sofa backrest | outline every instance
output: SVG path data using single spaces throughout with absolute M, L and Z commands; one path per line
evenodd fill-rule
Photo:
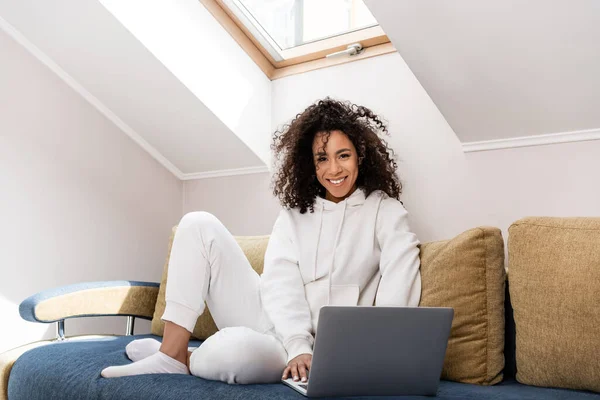
M 499 228 L 481 227 L 466 231 L 450 240 L 422 244 L 420 248 L 422 287 L 421 306 L 454 307 L 455 314 L 443 371 L 444 379 L 477 384 L 493 384 L 502 380 L 504 335 L 504 243 Z M 256 272 L 262 274 L 264 258 L 269 236 L 235 237 Z M 177 227 L 173 227 L 152 325 L 152 334 L 163 335 L 164 325 L 161 319 L 165 306 L 165 291 L 171 247 Z M 194 338 L 205 339 L 218 331 L 207 306 L 206 311 L 200 316 L 193 332 Z

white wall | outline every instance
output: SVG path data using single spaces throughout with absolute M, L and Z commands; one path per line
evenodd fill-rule
M 398 155 L 399 174 L 404 186 L 403 200 L 411 216 L 412 227 L 422 241 L 426 241 L 447 238 L 480 222 L 476 215 L 468 211 L 478 204 L 478 195 L 469 179 L 469 173 L 465 155 L 461 150 L 460 143 L 454 133 L 398 54 L 392 54 L 310 72 L 274 81 L 273 90 L 273 129 L 319 98 L 327 96 L 351 101 L 368 107 L 388 121 L 391 136 L 387 137 L 388 142 Z
M 122 279 L 160 281 L 171 227 L 181 217 L 182 199 L 182 183 L 124 134 L 55 75 L 5 34 L 0 32 L 0 189 L 0 309 L 0 353 L 18 345 L 54 335 L 54 325 L 39 324 L 22 321 L 18 314 L 18 304 L 28 296 L 45 289 L 83 281 Z M 84 333 L 124 333 L 125 317 L 105 319 L 84 319 L 80 322 L 66 321 L 67 334 Z M 149 331 L 149 323 L 139 321 L 136 332 Z
M 474 225 L 476 218 L 447 218 L 447 210 L 456 208 L 467 209 L 477 203 L 473 196 L 466 195 L 465 191 L 473 187 L 468 182 L 466 161 L 458 140 L 440 113 L 397 54 L 374 58 L 292 76 L 273 81 L 272 106 L 272 132 L 281 124 L 287 122 L 315 100 L 328 95 L 345 99 L 370 107 L 390 120 L 391 144 L 399 154 L 399 169 L 405 189 L 403 200 L 411 212 L 415 230 L 423 240 L 442 239 Z M 219 184 L 211 185 L 203 180 L 185 182 L 187 188 L 195 184 L 196 190 L 186 189 L 186 204 L 191 205 L 198 209 L 209 208 L 215 215 L 227 217 L 229 209 L 249 210 L 243 226 L 238 226 L 234 218 L 229 222 L 234 228 L 247 230 L 252 226 L 272 219 L 270 229 L 279 206 L 264 212 L 264 203 L 272 204 L 274 200 L 265 185 L 257 185 L 257 192 L 251 197 L 237 195 L 239 186 L 247 187 L 252 174 L 233 178 L 219 178 Z M 228 198 L 227 206 L 216 198 Z M 207 193 L 214 193 L 214 199 Z
M 588 141 L 481 152 L 467 154 L 467 164 L 474 183 L 482 194 L 483 206 L 478 208 L 482 219 L 492 225 L 506 228 L 513 221 L 524 216 L 556 216 L 561 217 L 600 216 L 600 141 Z
M 508 226 L 517 219 L 530 215 L 573 216 L 600 216 L 600 187 L 597 183 L 600 169 L 600 141 L 581 142 L 464 154 L 455 134 L 399 55 L 392 54 L 284 78 L 273 82 L 273 131 L 279 125 L 288 121 L 312 102 L 327 95 L 367 106 L 388 120 L 391 135 L 387 140 L 399 156 L 399 174 L 404 185 L 402 199 L 410 212 L 412 228 L 423 242 L 450 238 L 467 229 L 484 224 L 502 228 L 505 241 Z M 257 234 L 267 230 L 266 221 L 274 220 L 276 211 L 263 205 L 273 201 L 270 191 L 254 183 L 257 178 L 247 175 L 234 178 L 220 178 L 214 182 L 188 181 L 186 187 L 193 185 L 196 189 L 187 191 L 185 204 L 197 209 L 207 208 L 228 221 L 235 231 Z M 247 188 L 256 186 L 256 191 L 248 195 Z M 243 218 L 244 223 L 238 223 L 238 218 Z M 228 214 L 235 209 L 236 216 Z M 261 229 L 252 229 L 260 224 Z
M 423 242 L 449 238 L 468 228 L 480 225 L 492 225 L 503 229 L 505 240 L 507 227 L 517 219 L 528 215 L 579 216 L 600 216 L 600 187 L 597 183 L 600 169 L 600 141 L 573 143 L 491 151 L 465 154 L 452 130 L 398 53 L 396 53 L 273 81 L 273 123 L 278 124 L 284 122 L 312 101 L 327 95 L 348 100 L 370 107 L 389 121 L 390 143 L 401 159 L 398 172 L 405 185 L 403 199 L 411 217 L 412 227 Z
M 269 173 L 254 174 L 184 181 L 185 194 L 184 213 L 192 211 L 207 211 L 218 217 L 233 235 L 263 235 L 270 234 L 274 223 L 281 208 L 277 199 L 273 196 L 270 187 L 270 178 Z

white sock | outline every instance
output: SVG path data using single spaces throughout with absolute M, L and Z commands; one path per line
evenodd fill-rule
M 131 342 L 126 346 L 126 353 L 128 358 L 132 361 L 136 362 L 148 357 L 149 356 L 154 354 L 159 351 L 161 344 L 158 340 L 151 338 L 144 338 L 142 339 L 138 339 Z M 192 352 L 198 347 L 188 347 L 188 352 Z
M 189 371 L 186 365 L 178 361 L 159 351 L 156 353 L 141 360 L 127 365 L 108 367 L 101 371 L 101 375 L 106 378 L 110 378 L 137 375 L 161 373 L 182 374 L 189 374 Z
M 130 360 L 136 362 L 141 360 L 149 356 L 154 354 L 159 351 L 161 344 L 158 340 L 151 338 L 145 338 L 141 339 L 138 339 L 130 342 L 125 348 L 127 356 Z

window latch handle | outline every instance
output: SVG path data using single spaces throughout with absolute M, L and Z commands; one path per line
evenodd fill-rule
M 344 50 L 336 52 L 329 54 L 326 55 L 326 58 L 342 56 L 340 55 L 346 55 L 353 56 L 359 54 L 364 50 L 361 44 L 359 43 L 353 43 L 355 44 L 348 45 L 346 50 Z

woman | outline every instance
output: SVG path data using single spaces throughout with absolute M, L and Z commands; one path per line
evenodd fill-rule
M 385 124 L 368 108 L 327 98 L 310 106 L 280 131 L 275 132 L 273 146 L 279 171 L 273 176 L 274 192 L 283 207 L 275 223 L 265 256 L 264 272 L 261 277 L 253 270 L 234 238 L 214 216 L 204 212 L 187 213 L 180 221 L 172 247 L 166 291 L 165 328 L 162 344 L 152 338 L 132 341 L 125 349 L 133 364 L 106 368 L 101 376 L 112 377 L 152 373 L 189 373 L 207 379 L 243 384 L 277 382 L 282 378 L 306 381 L 311 364 L 313 340 L 317 330 L 319 309 L 325 305 L 418 306 L 421 288 L 418 240 L 408 227 L 407 213 L 399 199 L 402 187 L 395 174 L 396 166 L 392 151 L 377 133 L 388 133 Z M 191 353 L 187 346 L 197 318 L 204 312 L 205 300 L 220 330 Z

